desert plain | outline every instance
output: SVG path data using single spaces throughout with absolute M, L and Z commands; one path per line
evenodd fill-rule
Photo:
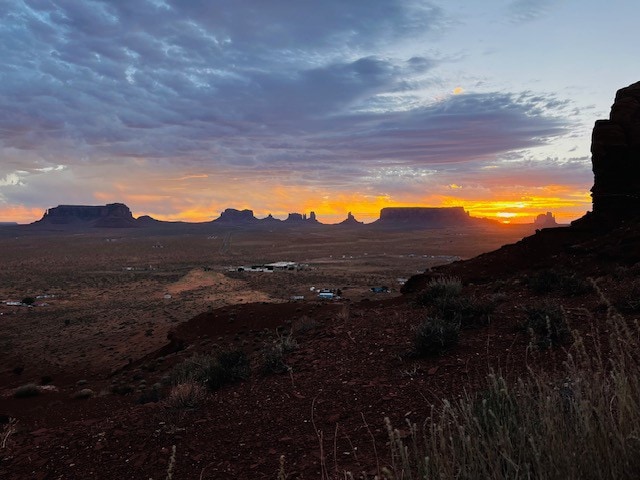
M 165 478 L 172 445 L 177 445 L 177 478 L 274 478 L 280 455 L 292 455 L 293 474 L 319 468 L 313 429 L 304 433 L 304 443 L 289 431 L 309 427 L 308 410 L 323 405 L 322 390 L 333 391 L 326 381 L 327 364 L 335 363 L 342 373 L 328 373 L 339 384 L 358 391 L 362 382 L 372 388 L 385 379 L 361 374 L 372 368 L 346 348 L 360 343 L 363 355 L 387 355 L 384 345 L 370 352 L 365 337 L 377 331 L 394 344 L 396 335 L 411 338 L 406 325 L 386 324 L 376 307 L 401 297 L 401 284 L 412 275 L 512 243 L 533 232 L 532 225 L 507 225 L 495 228 L 447 228 L 406 231 L 359 228 L 318 228 L 275 230 L 238 228 L 190 229 L 105 229 L 55 230 L 14 227 L 0 229 L 0 408 L 13 450 L 4 449 L 0 470 L 8 478 L 113 478 Z M 215 392 L 197 412 L 167 413 L 162 398 L 145 397 L 173 366 L 194 353 L 222 349 L 241 349 L 258 365 L 262 349 L 282 329 L 294 333 L 299 345 L 288 374 L 264 376 L 256 366 L 249 381 Z M 346 421 L 361 430 L 363 419 L 348 413 L 355 399 L 333 392 L 326 420 L 336 428 Z M 203 452 L 183 451 L 179 439 L 189 433 L 191 421 L 204 422 L 207 417 L 212 424 L 193 437 L 202 445 Z M 238 267 L 289 260 L 299 266 L 293 270 L 266 272 L 238 271 Z M 38 385 L 39 395 L 15 399 L 15 390 L 26 384 Z M 369 404 L 368 418 L 379 427 L 385 408 Z M 340 290 L 341 299 L 318 300 L 319 289 Z M 185 343 L 177 352 L 167 339 L 177 331 Z M 261 437 L 255 446 L 243 439 L 254 427 Z M 349 354 L 338 362 L 327 343 Z M 397 373 L 414 367 L 399 360 L 393 368 Z M 225 413 L 229 395 L 242 403 Z M 416 316 L 398 308 L 395 321 Z M 283 399 L 291 398 L 302 405 L 298 413 Z M 392 391 L 382 398 L 389 404 L 399 394 Z M 389 292 L 373 293 L 371 287 L 388 286 Z M 396 344 L 392 357 L 410 347 Z M 82 389 L 90 390 L 90 398 L 77 398 Z M 12 305 L 30 297 L 34 305 Z M 313 379 L 307 387 L 297 377 Z M 116 428 L 112 422 L 119 418 L 122 423 Z M 317 342 L 304 341 L 310 334 Z

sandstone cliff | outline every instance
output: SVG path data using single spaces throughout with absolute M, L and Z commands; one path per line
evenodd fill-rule
M 254 211 L 247 209 L 243 210 L 239 210 L 231 208 L 227 208 L 221 213 L 220 217 L 213 221 L 217 223 L 238 224 L 242 224 L 255 223 L 259 221 L 254 215 Z
M 75 226 L 83 226 L 113 228 L 133 227 L 137 226 L 136 221 L 132 215 L 130 210 L 125 204 L 119 203 L 114 203 L 101 206 L 71 205 L 61 205 L 47 210 L 41 220 L 34 223 L 38 225 Z
M 638 217 L 640 213 L 640 81 L 625 88 L 618 90 L 608 120 L 597 120 L 593 129 L 591 146 L 594 180 L 594 184 L 591 190 L 593 202 L 593 218 L 598 222 L 611 223 Z

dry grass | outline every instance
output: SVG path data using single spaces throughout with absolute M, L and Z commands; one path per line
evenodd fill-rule
M 16 432 L 17 419 L 13 418 L 9 418 L 8 422 L 4 425 L 0 434 L 0 449 L 4 449 L 8 448 L 9 441 L 11 436 Z
M 607 315 L 610 341 L 608 345 L 591 344 L 587 350 L 580 334 L 574 333 L 575 340 L 560 374 L 532 371 L 512 385 L 499 375 L 489 375 L 486 390 L 454 402 L 444 401 L 440 408 L 434 408 L 430 416 L 421 427 L 414 424 L 408 426 L 411 434 L 404 440 L 386 419 L 391 455 L 389 465 L 381 470 L 378 478 L 391 479 L 574 479 L 638 479 L 640 467 L 640 328 L 636 322 L 632 326 L 610 306 Z M 595 330 L 589 337 L 596 339 L 601 335 Z
M 165 401 L 166 408 L 179 410 L 196 409 L 203 402 L 206 397 L 206 388 L 200 384 L 194 381 L 186 381 L 173 387 Z

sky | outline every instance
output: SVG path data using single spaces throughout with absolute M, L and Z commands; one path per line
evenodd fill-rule
M 166 220 L 210 221 L 226 208 L 252 209 L 258 217 L 314 210 L 323 223 L 339 222 L 350 211 L 360 220 L 373 221 L 386 206 L 464 206 L 472 215 L 510 222 L 531 222 L 537 214 L 552 211 L 560 222 L 570 222 L 591 209 L 589 190 L 593 183 L 589 150 L 591 130 L 596 119 L 607 118 L 616 90 L 639 80 L 636 34 L 640 2 L 621 0 L 283 0 L 0 0 L 0 221 L 32 222 L 54 205 L 125 202 L 135 214 Z

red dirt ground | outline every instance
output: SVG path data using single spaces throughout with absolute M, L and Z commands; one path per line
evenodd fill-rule
M 174 479 L 276 479 L 281 454 L 284 458 L 289 479 L 342 478 L 342 471 L 363 472 L 370 478 L 389 461 L 383 418 L 389 417 L 395 427 L 404 428 L 407 421 L 421 424 L 442 400 L 482 389 L 487 373 L 498 370 L 513 379 L 535 364 L 557 365 L 564 356 L 563 349 L 552 349 L 542 353 L 530 348 L 530 338 L 518 328 L 524 318 L 523 306 L 547 299 L 564 306 L 570 324 L 589 336 L 591 325 L 604 322 L 602 299 L 594 292 L 568 297 L 558 294 L 539 296 L 526 287 L 526 279 L 542 267 L 566 268 L 582 277 L 598 277 L 603 292 L 613 298 L 636 277 L 637 243 L 628 233 L 618 231 L 600 242 L 592 232 L 545 231 L 521 243 L 466 262 L 454 263 L 407 284 L 407 295 L 383 301 L 266 304 L 256 303 L 223 307 L 197 316 L 173 329 L 169 344 L 113 373 L 94 372 L 83 378 L 69 371 L 32 371 L 19 374 L 4 369 L 0 377 L 4 397 L 0 399 L 0 421 L 4 422 L 6 441 L 0 452 L 0 478 L 23 479 L 74 479 L 167 478 L 168 465 L 175 445 Z M 213 392 L 199 409 L 172 411 L 163 401 L 137 404 L 140 393 L 117 395 L 109 393 L 111 385 L 153 385 L 177 363 L 197 352 L 209 352 L 216 346 L 244 348 L 252 360 L 251 378 Z M 413 294 L 433 275 L 458 275 L 466 284 L 463 295 L 492 300 L 497 304 L 489 325 L 462 331 L 459 344 L 439 357 L 411 359 L 412 329 L 423 320 L 427 312 L 416 304 Z M 264 329 L 273 332 L 277 326 L 292 330 L 299 347 L 285 359 L 292 370 L 287 374 L 262 374 L 259 355 L 265 338 Z M 48 373 L 55 389 L 31 398 L 12 398 L 11 388 Z M 73 399 L 73 393 L 90 387 L 96 395 L 87 399 Z M 18 419 L 13 433 L 9 430 L 9 418 Z M 175 352 L 176 344 L 186 348 Z M 601 257 L 606 244 L 607 258 Z

